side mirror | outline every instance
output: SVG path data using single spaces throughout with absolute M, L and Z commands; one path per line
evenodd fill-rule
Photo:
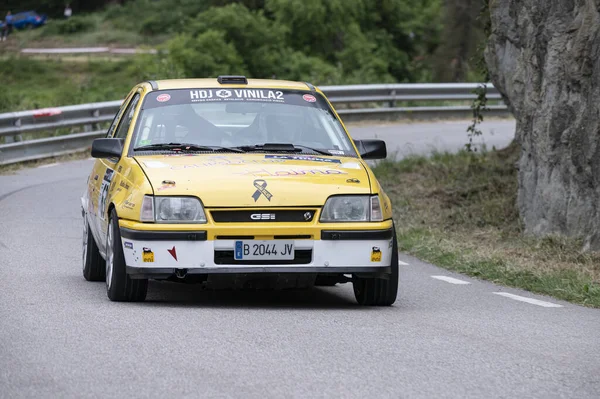
M 93 158 L 114 158 L 112 157 L 120 158 L 123 152 L 124 140 L 119 138 L 98 138 L 93 141 L 92 145 L 91 154 Z
M 368 160 L 385 159 L 387 156 L 387 151 L 385 142 L 382 140 L 369 139 L 367 140 L 355 140 L 354 142 L 360 154 L 363 159 Z

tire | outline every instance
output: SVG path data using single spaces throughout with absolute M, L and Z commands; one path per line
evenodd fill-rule
M 84 214 L 83 219 L 83 252 L 82 256 L 83 270 L 83 276 L 88 281 L 105 281 L 105 263 L 103 258 L 102 258 L 97 245 L 90 229 L 87 218 L 87 215 Z
M 126 265 L 122 247 L 117 215 L 113 208 L 110 213 L 107 236 L 106 257 L 106 276 L 107 296 L 112 301 L 136 302 L 145 300 L 147 292 L 148 283 L 148 279 L 131 279 L 126 272 Z
M 399 275 L 397 239 L 394 226 L 391 262 L 391 272 L 389 279 L 373 278 L 363 278 L 355 277 L 353 281 L 354 294 L 357 301 L 360 305 L 367 306 L 390 306 L 396 301 L 398 289 L 398 279 Z

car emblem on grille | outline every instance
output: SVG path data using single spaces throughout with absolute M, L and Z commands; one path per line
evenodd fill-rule
M 250 217 L 253 220 L 275 220 L 275 214 L 265 213 L 257 213 L 255 214 L 251 214 Z
M 311 212 L 305 212 L 303 216 L 306 221 L 310 221 L 312 217 L 312 216 Z

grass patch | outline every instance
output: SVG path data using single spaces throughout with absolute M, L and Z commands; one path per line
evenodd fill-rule
M 397 162 L 385 161 L 373 168 L 393 203 L 400 250 L 435 264 L 467 275 L 593 307 L 600 307 L 600 253 L 582 251 L 582 240 L 551 236 L 540 239 L 524 235 L 516 206 L 517 174 L 515 166 L 520 149 L 513 145 L 506 149 L 475 154 L 462 151 L 457 154 L 435 153 L 430 157 L 412 156 Z
M 148 35 L 136 30 L 132 30 L 128 24 L 115 24 L 101 13 L 74 16 L 68 20 L 51 20 L 45 25 L 35 29 L 14 31 L 9 41 L 18 48 L 32 47 L 37 48 L 50 47 L 98 47 L 107 46 L 124 47 L 155 46 L 161 44 L 169 37 L 165 34 Z
M 135 84 L 139 83 L 140 78 L 130 66 L 132 60 L 114 61 L 98 61 L 91 59 L 84 62 L 68 62 L 50 59 L 42 60 L 30 59 L 26 57 L 9 57 L 1 61 L 0 79 L 3 83 L 3 94 L 0 98 L 0 112 L 8 112 L 74 104 L 114 100 L 124 97 Z

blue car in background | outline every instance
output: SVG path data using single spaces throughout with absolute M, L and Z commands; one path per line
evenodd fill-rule
M 13 14 L 13 29 L 21 29 L 38 27 L 46 23 L 47 17 L 46 15 L 36 13 L 35 11 L 28 11 L 24 12 Z M 0 21 L 0 31 L 4 26 L 4 21 Z

